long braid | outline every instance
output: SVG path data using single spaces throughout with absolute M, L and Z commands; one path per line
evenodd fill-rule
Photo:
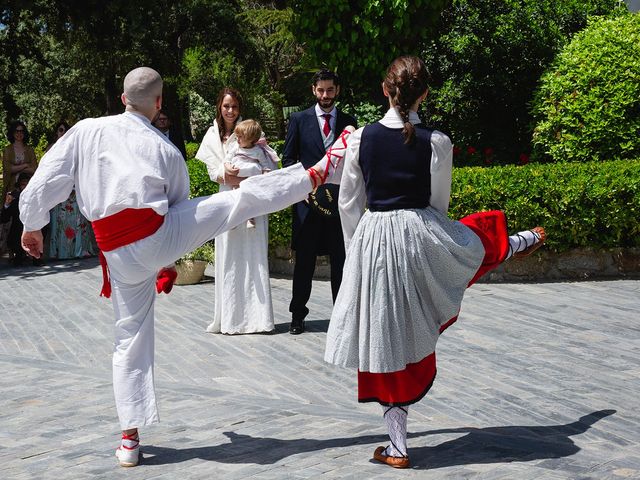
M 413 144 L 415 141 L 415 128 L 409 120 L 409 113 L 410 109 L 415 103 L 427 90 L 428 76 L 428 72 L 424 63 L 419 58 L 411 56 L 403 56 L 397 58 L 390 66 L 385 77 L 384 84 L 389 94 L 392 104 L 397 110 L 403 122 L 404 126 L 402 132 L 405 144 Z

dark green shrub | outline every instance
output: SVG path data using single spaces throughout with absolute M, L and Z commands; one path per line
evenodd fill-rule
M 277 153 L 279 158 L 282 160 L 282 155 L 284 144 L 284 140 L 275 140 L 271 141 L 271 139 L 268 143 L 276 152 Z
M 271 251 L 278 247 L 289 247 L 291 242 L 292 216 L 291 208 L 286 208 L 282 210 L 269 215 L 269 250 Z
M 506 212 L 510 233 L 542 224 L 548 231 L 548 246 L 557 252 L 579 247 L 607 248 L 616 247 L 640 247 L 640 223 L 637 219 L 640 214 L 640 160 L 559 164 L 532 164 L 520 167 L 512 166 L 488 168 L 467 167 L 454 170 L 451 199 L 450 216 L 455 219 L 480 210 L 502 209 Z
M 9 145 L 9 143 L 5 136 L 4 135 L 0 137 L 0 157 L 1 155 L 2 150 L 3 151 L 5 147 Z M 0 161 L 0 174 L 2 174 L 3 168 L 3 163 L 4 162 Z
M 584 31 L 577 35 L 558 57 L 553 66 L 542 78 L 533 106 L 538 122 L 534 132 L 533 141 L 538 155 L 550 157 L 553 161 L 576 161 L 637 158 L 640 152 L 640 15 L 628 14 L 619 18 L 611 19 L 595 18 Z
M 293 20 L 292 30 L 300 43 L 304 44 L 304 54 L 301 59 L 302 67 L 312 70 L 322 66 L 338 71 L 343 83 L 342 98 L 370 98 L 379 92 L 384 71 L 395 57 L 404 54 L 418 54 L 421 46 L 429 37 L 437 20 L 446 4 L 447 0 L 392 0 L 356 0 L 348 2 L 341 0 L 295 0 L 289 3 L 296 14 Z

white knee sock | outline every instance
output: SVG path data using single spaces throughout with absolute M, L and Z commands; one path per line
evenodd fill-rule
M 385 420 L 387 424 L 391 444 L 386 449 L 384 453 L 388 456 L 399 457 L 407 457 L 407 425 L 408 407 L 389 407 L 383 406 L 383 412 Z
M 522 251 L 540 241 L 541 239 L 540 235 L 536 232 L 529 230 L 519 232 L 514 235 L 509 236 L 509 248 L 508 253 L 505 260 L 511 257 L 515 253 Z

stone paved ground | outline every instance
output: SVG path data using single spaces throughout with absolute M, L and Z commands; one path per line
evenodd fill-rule
M 410 454 L 414 468 L 401 472 L 369 461 L 373 449 L 387 440 L 378 405 L 357 405 L 353 372 L 323 364 L 322 355 L 331 304 L 328 282 L 315 282 L 307 333 L 292 337 L 287 331 L 290 279 L 272 278 L 277 333 L 272 335 L 222 336 L 203 332 L 213 310 L 213 282 L 175 288 L 170 296 L 157 299 L 156 378 L 162 423 L 142 430 L 144 461 L 136 469 L 117 468 L 113 454 L 119 432 L 111 390 L 110 366 L 112 310 L 109 301 L 96 298 L 101 274 L 94 259 L 15 270 L 0 265 L 0 479 L 287 479 L 405 479 L 640 479 L 640 415 L 639 411 L 640 343 L 640 280 L 569 283 L 517 284 L 478 284 L 467 292 L 459 322 L 445 333 L 438 344 L 439 375 L 430 394 L 410 411 Z

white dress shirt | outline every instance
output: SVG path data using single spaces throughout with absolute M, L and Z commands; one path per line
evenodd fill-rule
M 320 108 L 319 104 L 317 102 L 315 106 L 315 111 L 319 126 L 326 149 L 331 145 L 336 137 L 335 131 L 337 119 L 337 110 L 335 106 L 333 108 L 330 112 L 326 112 Z M 323 130 L 325 123 L 325 119 L 324 115 L 327 114 L 331 115 L 331 118 L 329 119 L 329 123 L 331 130 L 328 136 L 325 137 Z

